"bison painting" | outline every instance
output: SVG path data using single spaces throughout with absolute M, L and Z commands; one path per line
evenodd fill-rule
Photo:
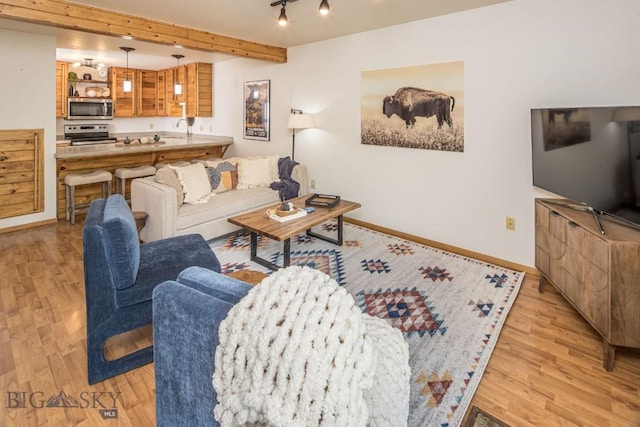
M 410 87 L 402 87 L 396 91 L 394 95 L 385 97 L 383 101 L 383 114 L 389 118 L 395 114 L 399 116 L 406 124 L 407 128 L 413 127 L 416 121 L 416 117 L 423 117 L 427 118 L 436 115 L 439 130 L 445 121 L 451 129 L 452 125 L 451 113 L 454 109 L 455 103 L 455 98 L 441 92 Z

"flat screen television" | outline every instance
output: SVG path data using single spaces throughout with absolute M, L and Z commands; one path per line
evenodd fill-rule
M 640 107 L 573 107 L 569 108 L 540 108 L 531 110 L 533 185 L 573 202 L 572 207 L 593 212 L 595 217 L 610 216 L 632 227 L 640 228 Z

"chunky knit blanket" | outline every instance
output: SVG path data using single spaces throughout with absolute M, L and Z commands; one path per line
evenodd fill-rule
M 409 382 L 408 348 L 400 332 L 383 320 L 364 314 L 354 304 L 353 298 L 331 278 L 318 270 L 296 266 L 279 270 L 268 277 L 232 308 L 219 328 L 219 344 L 216 351 L 213 383 L 218 399 L 214 414 L 217 421 L 223 426 L 254 424 L 277 426 L 406 426 L 408 416 Z

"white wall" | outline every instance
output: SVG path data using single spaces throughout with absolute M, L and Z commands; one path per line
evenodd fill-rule
M 277 65 L 241 60 L 216 65 L 216 119 L 220 133 L 236 137 L 235 153 L 290 153 L 291 135 L 285 124 L 290 107 L 316 114 L 317 128 L 296 134 L 296 159 L 307 164 L 320 192 L 333 193 L 362 203 L 362 208 L 351 214 L 358 219 L 526 265 L 534 265 L 534 190 L 532 186 L 531 157 L 530 108 L 543 107 L 637 105 L 640 92 L 640 60 L 637 43 L 640 38 L 640 3 L 636 0 L 517 0 L 493 6 L 288 49 L 288 64 Z M 361 71 L 446 62 L 465 61 L 465 152 L 457 153 L 360 145 L 360 83 Z M 242 140 L 242 81 L 271 79 L 271 143 Z M 505 215 L 516 218 L 516 232 L 505 230 Z
M 0 229 L 2 228 L 54 218 L 56 209 L 55 198 L 55 137 L 56 133 L 55 112 L 55 51 L 56 41 L 55 37 L 4 30 L 0 29 L 0 69 L 0 130 L 21 129 L 44 129 L 44 156 L 45 212 L 0 220 Z

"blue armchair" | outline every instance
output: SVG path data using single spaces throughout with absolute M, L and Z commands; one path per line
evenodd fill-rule
M 153 346 L 138 350 L 115 360 L 106 360 L 104 356 L 104 345 L 108 338 L 151 324 L 152 320 L 152 292 L 157 285 L 165 281 L 176 279 L 181 271 L 190 266 L 199 266 L 220 272 L 220 265 L 212 250 L 201 236 L 196 234 L 169 238 L 140 245 L 134 217 L 125 199 L 120 195 L 112 195 L 105 199 L 97 199 L 92 202 L 83 229 L 83 254 L 86 301 L 88 380 L 91 385 L 153 361 Z
M 157 286 L 153 292 L 153 326 L 154 344 L 156 349 L 154 358 L 156 390 L 156 419 L 158 427 L 170 427 L 182 425 L 197 426 L 220 426 L 214 417 L 214 408 L 217 398 L 212 382 L 215 350 L 218 344 L 218 327 L 229 311 L 252 287 L 248 284 L 203 268 L 192 267 L 182 272 L 175 281 L 168 281 Z

